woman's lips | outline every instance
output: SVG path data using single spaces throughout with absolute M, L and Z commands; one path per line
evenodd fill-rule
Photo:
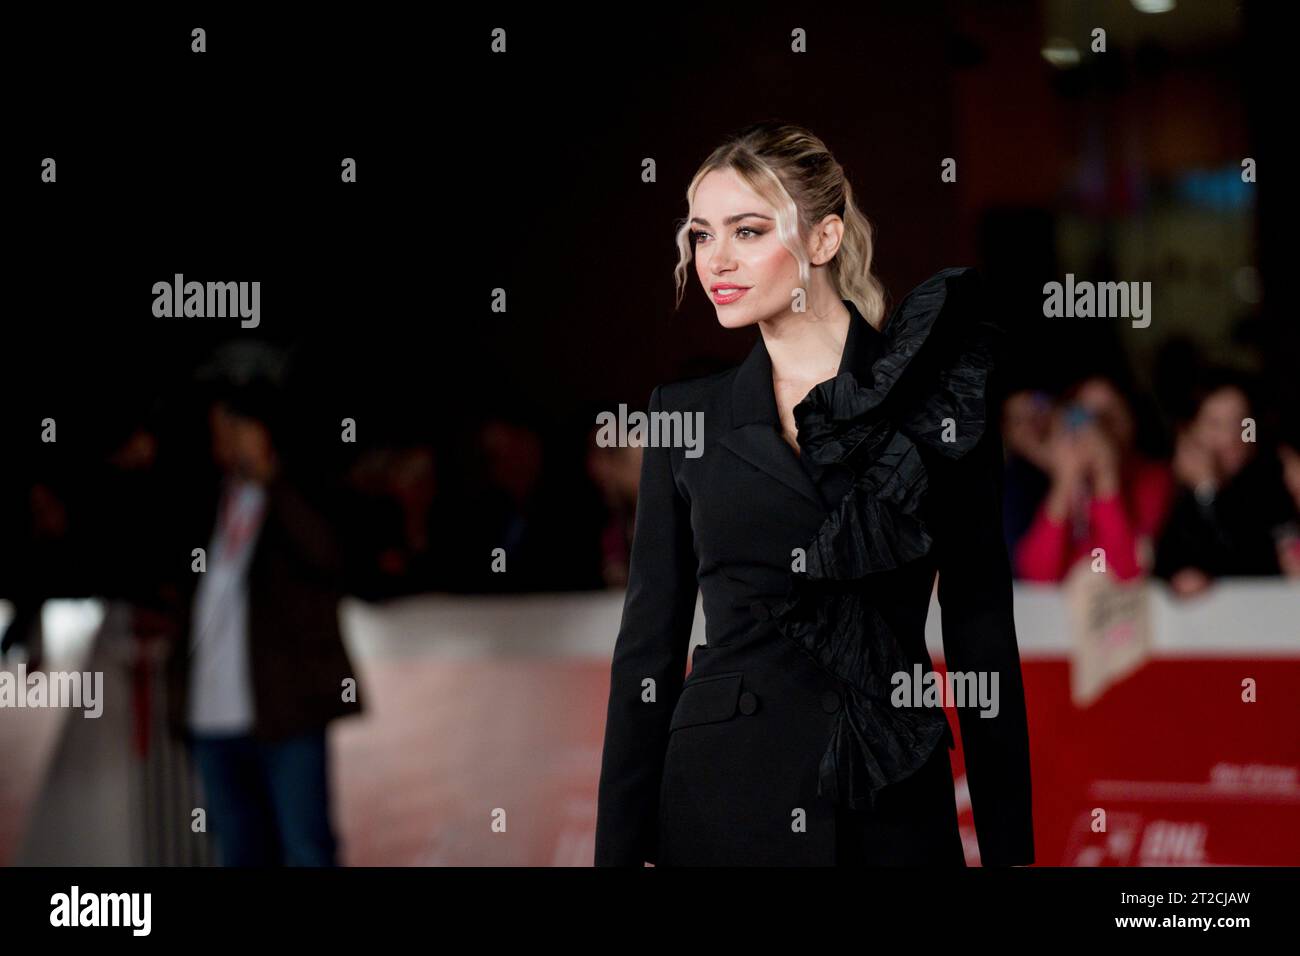
M 713 297 L 716 304 L 723 305 L 733 303 L 743 296 L 748 290 L 748 288 L 733 288 L 729 289 L 718 289 L 713 292 Z

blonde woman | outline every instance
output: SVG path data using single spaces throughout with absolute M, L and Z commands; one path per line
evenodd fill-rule
M 1028 735 L 1000 508 L 1001 442 L 993 422 L 989 382 L 998 330 L 980 308 L 977 276 L 968 268 L 941 271 L 912 291 L 887 318 L 882 287 L 872 273 L 872 231 L 840 166 L 817 136 L 799 127 L 765 122 L 742 131 L 708 157 L 686 190 L 689 212 L 679 231 L 678 302 L 691 264 L 725 329 L 758 326 L 759 336 L 745 363 L 725 373 L 658 387 L 649 411 L 703 415 L 703 449 L 645 447 L 628 588 L 613 661 L 599 792 L 596 865 L 964 865 L 949 753 L 954 737 L 933 688 L 923 630 L 937 573 L 946 667 L 992 693 L 956 700 L 981 858 L 986 866 L 1033 862 Z M 696 596 L 702 593 L 707 633 L 684 680 Z

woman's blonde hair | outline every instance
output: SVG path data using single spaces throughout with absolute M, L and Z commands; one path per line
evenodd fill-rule
M 802 243 L 814 225 L 830 214 L 839 215 L 845 224 L 841 244 L 829 265 L 831 280 L 840 297 L 851 300 L 874 327 L 881 329 L 886 306 L 883 286 L 871 271 L 873 252 L 873 230 L 869 221 L 854 202 L 852 189 L 843 169 L 818 137 L 800 126 L 767 120 L 741 130 L 707 157 L 685 191 L 690 208 L 700 181 L 711 171 L 730 169 L 776 209 L 777 237 L 797 260 L 804 288 L 810 286 L 811 266 Z M 680 256 L 674 271 L 677 288 L 676 304 L 679 308 L 687 279 L 687 268 L 693 257 L 688 219 L 681 219 L 676 236 Z

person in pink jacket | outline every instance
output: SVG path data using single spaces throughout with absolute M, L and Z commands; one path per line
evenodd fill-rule
M 1049 488 L 1031 525 L 1016 546 L 1015 563 L 1019 578 L 1041 582 L 1061 582 L 1079 560 L 1093 560 L 1095 548 L 1103 550 L 1106 570 L 1121 580 L 1131 580 L 1148 571 L 1152 563 L 1153 541 L 1167 515 L 1173 492 L 1173 477 L 1168 466 L 1139 454 L 1134 445 L 1135 425 L 1132 411 L 1114 383 L 1102 376 L 1090 376 L 1068 390 L 1057 409 L 1043 451 L 1050 478 Z

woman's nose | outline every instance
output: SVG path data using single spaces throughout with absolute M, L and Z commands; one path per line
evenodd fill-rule
M 712 271 L 717 274 L 727 271 L 734 266 L 733 258 L 730 253 L 730 251 L 721 241 L 715 244 L 709 260 Z

